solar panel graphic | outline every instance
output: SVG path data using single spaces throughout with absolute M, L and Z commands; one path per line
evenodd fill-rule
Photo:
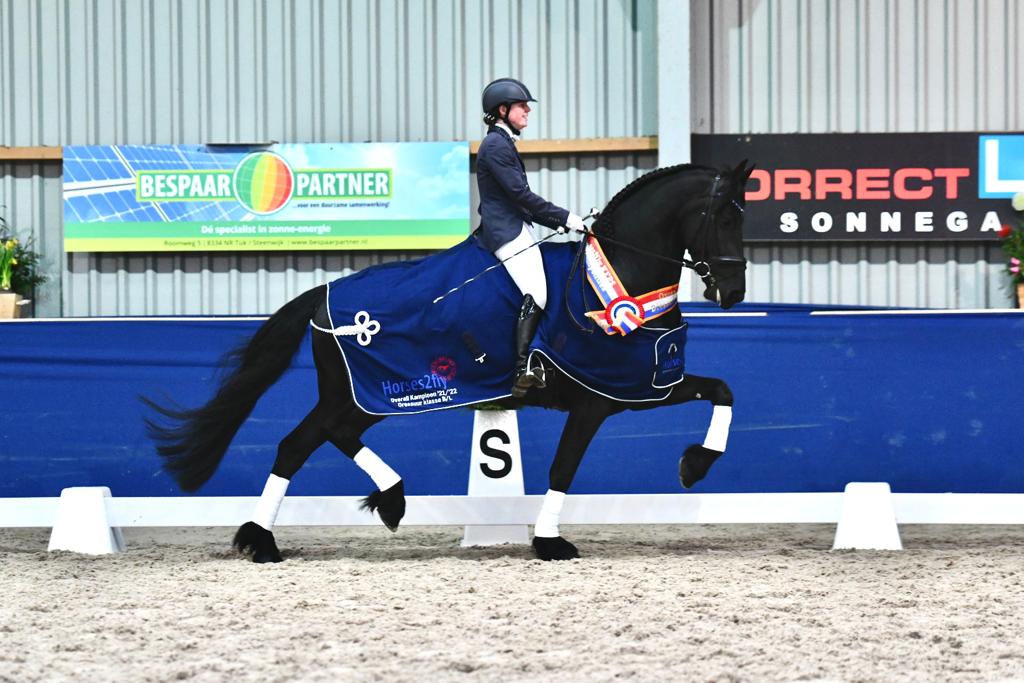
M 64 203 L 65 251 L 158 251 L 387 249 L 446 248 L 466 237 L 469 226 L 469 195 L 468 142 L 454 143 L 394 143 L 283 145 L 268 148 L 165 145 L 80 146 L 64 147 Z
M 252 215 L 239 205 L 227 205 L 217 202 L 138 202 L 135 198 L 136 177 L 139 171 L 165 170 L 233 170 L 238 161 L 249 152 L 212 153 L 201 147 L 169 146 L 89 146 L 64 148 L 64 201 L 73 200 L 76 222 L 100 222 L 201 220 L 218 221 L 251 220 Z

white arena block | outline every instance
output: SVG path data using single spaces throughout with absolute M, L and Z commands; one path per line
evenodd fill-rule
M 63 550 L 86 554 L 107 554 L 124 551 L 125 545 L 120 528 L 112 528 L 108 520 L 106 500 L 112 496 L 108 487 L 71 487 L 62 490 L 50 539 L 48 551 Z
M 842 507 L 832 550 L 845 549 L 903 550 L 896 520 L 892 494 L 888 483 L 867 483 L 853 482 L 846 485 L 842 500 Z
M 517 415 L 515 411 L 500 410 L 494 411 L 474 411 L 469 480 L 467 495 L 472 496 L 524 496 L 524 484 Z M 462 546 L 484 546 L 506 544 L 529 544 L 528 526 L 524 525 L 502 525 L 480 526 L 465 526 Z

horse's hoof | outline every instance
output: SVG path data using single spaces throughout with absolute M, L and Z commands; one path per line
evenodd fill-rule
M 694 444 L 686 449 L 679 463 L 679 478 L 683 487 L 688 489 L 704 478 L 715 460 L 723 454 L 719 451 L 715 451 L 698 444 Z
M 233 540 L 233 545 L 241 554 L 251 554 L 253 562 L 260 563 L 274 563 L 284 561 L 278 549 L 272 532 L 265 529 L 254 522 L 249 521 L 242 525 L 237 532 Z
M 383 492 L 378 489 L 362 500 L 360 509 L 367 510 L 371 513 L 377 512 L 381 520 L 390 531 L 396 532 L 405 513 L 406 507 L 403 482 L 401 480 Z
M 283 559 L 276 547 L 272 549 L 253 553 L 252 561 L 255 563 L 275 563 L 282 562 Z
M 579 553 L 576 546 L 560 536 L 552 538 L 538 537 L 534 536 L 532 543 L 533 547 L 538 558 L 545 561 L 558 560 L 571 560 L 579 557 Z

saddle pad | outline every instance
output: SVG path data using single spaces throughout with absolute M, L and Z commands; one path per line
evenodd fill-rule
M 328 311 L 338 345 L 349 372 L 355 402 L 366 412 L 385 415 L 425 412 L 496 400 L 510 395 L 515 365 L 514 331 L 522 296 L 505 269 L 500 266 L 434 304 L 435 299 L 498 261 L 471 236 L 451 249 L 417 260 L 370 267 L 328 284 Z M 588 388 L 616 399 L 630 401 L 660 400 L 669 394 L 668 387 L 682 380 L 685 325 L 675 330 L 638 330 L 626 337 L 604 335 L 583 313 L 597 306 L 594 293 L 580 292 L 578 271 L 570 285 L 570 302 L 577 320 L 593 333 L 579 331 L 566 314 L 563 289 L 575 256 L 576 244 L 542 245 L 548 284 L 548 307 L 531 350 Z

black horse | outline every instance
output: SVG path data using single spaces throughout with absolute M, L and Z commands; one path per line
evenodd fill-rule
M 616 194 L 591 228 L 628 292 L 648 292 L 679 282 L 681 266 L 691 266 L 706 284 L 705 297 L 727 309 L 744 299 L 745 287 L 742 229 L 745 184 L 752 170 L 744 162 L 730 172 L 688 164 L 656 170 L 641 177 Z M 323 284 L 300 295 L 273 314 L 246 343 L 227 355 L 232 370 L 223 379 L 215 396 L 205 405 L 193 410 L 168 408 L 142 399 L 167 420 L 147 423 L 166 467 L 185 491 L 195 491 L 212 476 L 235 435 L 263 393 L 284 374 L 312 322 L 325 319 L 325 288 Z M 363 502 L 394 532 L 406 511 L 402 480 L 361 442 L 362 433 L 384 417 L 365 413 L 353 399 L 348 373 L 332 335 L 313 326 L 312 349 L 318 379 L 319 401 L 298 426 L 280 442 L 272 472 L 252 520 L 238 529 L 233 544 L 258 562 L 281 561 L 271 529 L 288 482 L 316 449 L 328 440 L 367 472 L 379 487 Z M 726 447 L 733 398 L 727 385 L 720 379 L 687 375 L 662 402 L 626 403 L 593 392 L 553 368 L 548 372 L 546 389 L 533 389 L 522 399 L 505 398 L 499 403 L 508 409 L 530 404 L 569 412 L 550 471 L 550 488 L 535 529 L 533 544 L 537 556 L 545 560 L 578 558 L 577 548 L 557 533 L 561 504 L 590 442 L 605 418 L 625 410 L 638 410 L 699 400 L 709 401 L 715 407 L 705 443 L 688 446 L 680 460 L 679 475 L 686 489 L 702 479 Z M 673 307 L 657 324 L 674 327 L 682 323 L 678 307 Z M 687 250 L 693 261 L 682 260 Z

